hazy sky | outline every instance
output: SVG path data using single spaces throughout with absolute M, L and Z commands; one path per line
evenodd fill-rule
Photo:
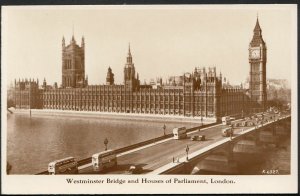
M 40 82 L 45 77 L 49 84 L 56 82 L 61 85 L 61 68 L 62 64 L 61 41 L 64 35 L 67 45 L 72 37 L 72 28 L 74 24 L 74 34 L 78 45 L 84 35 L 86 44 L 85 59 L 85 67 L 89 80 L 89 84 L 104 84 L 108 66 L 110 66 L 115 76 L 115 83 L 123 83 L 123 70 L 126 59 L 129 41 L 130 43 L 135 67 L 140 76 L 141 82 L 160 76 L 165 80 L 168 76 L 177 75 L 194 70 L 195 67 L 216 66 L 218 73 L 222 71 L 223 76 L 229 79 L 231 83 L 238 84 L 244 81 L 249 74 L 248 47 L 252 37 L 257 15 L 258 14 L 263 37 L 267 45 L 267 78 L 291 79 L 292 28 L 295 28 L 292 12 L 297 7 L 285 6 L 248 6 L 243 8 L 239 6 L 227 6 L 226 8 L 201 6 L 171 7 L 162 6 L 153 8 L 128 6 L 109 7 L 93 6 L 85 7 L 55 6 L 51 7 L 5 7 L 2 11 L 2 65 L 5 64 L 9 83 L 15 78 L 39 78 Z

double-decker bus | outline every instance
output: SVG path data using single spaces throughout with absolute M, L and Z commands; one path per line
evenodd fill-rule
M 99 171 L 99 172 L 105 169 L 110 168 L 116 166 L 117 166 L 117 159 L 116 152 L 113 150 L 107 150 L 102 152 L 94 154 L 92 157 L 92 163 L 94 171 Z
M 78 172 L 78 164 L 75 158 L 73 157 L 69 157 L 62 159 L 51 162 L 48 165 L 48 172 L 50 175 L 67 174 L 77 174 Z

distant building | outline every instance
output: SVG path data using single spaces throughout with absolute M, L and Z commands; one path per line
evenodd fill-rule
M 289 88 L 288 81 L 285 79 L 267 79 L 267 89 L 273 89 L 271 88 L 278 89 L 287 89 Z
M 232 86 L 223 81 L 222 74 L 217 74 L 216 67 L 204 68 L 196 68 L 190 73 L 186 73 L 180 76 L 171 76 L 167 82 L 163 84 L 161 77 L 151 81 L 150 84 L 140 84 L 140 80 L 134 65 L 130 47 L 129 46 L 124 69 L 124 84 L 115 84 L 113 71 L 109 66 L 106 77 L 106 85 L 88 85 L 88 80 L 84 78 L 85 71 L 84 56 L 84 38 L 80 48 L 77 44 L 73 36 L 70 45 L 66 46 L 63 38 L 62 51 L 63 49 L 62 72 L 62 84 L 60 88 L 47 86 L 45 79 L 41 88 L 33 81 L 26 82 L 20 81 L 15 84 L 15 91 L 17 108 L 30 108 L 44 109 L 84 111 L 95 111 L 125 113 L 175 115 L 182 116 L 219 118 L 225 115 L 230 115 L 235 116 L 252 111 L 260 111 L 265 108 L 266 100 L 266 47 L 261 35 L 261 30 L 257 19 L 252 41 L 249 46 L 249 61 L 251 69 L 250 74 L 250 89 L 244 89 L 242 85 L 236 86 Z
M 291 90 L 288 86 L 288 84 L 287 80 L 281 79 L 268 79 L 267 82 L 267 90 L 268 100 L 270 101 L 274 100 L 286 102 L 286 103 L 291 102 Z

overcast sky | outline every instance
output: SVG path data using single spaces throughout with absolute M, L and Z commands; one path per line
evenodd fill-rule
M 115 83 L 123 83 L 123 70 L 126 59 L 128 45 L 130 41 L 134 64 L 142 82 L 160 76 L 165 80 L 168 76 L 177 75 L 194 70 L 195 66 L 200 67 L 216 66 L 218 74 L 221 70 L 224 77 L 228 78 L 231 83 L 238 84 L 245 81 L 249 74 L 248 47 L 252 37 L 257 15 L 258 14 L 263 37 L 267 45 L 267 78 L 291 79 L 292 32 L 295 25 L 292 12 L 297 7 L 285 6 L 249 6 L 242 8 L 241 6 L 213 7 L 202 6 L 170 7 L 161 6 L 152 8 L 146 7 L 130 7 L 126 6 L 110 7 L 93 6 L 81 7 L 62 6 L 58 7 L 16 7 L 5 7 L 2 11 L 2 65 L 5 64 L 9 83 L 15 78 L 39 78 L 40 82 L 45 77 L 49 84 L 56 82 L 61 85 L 61 68 L 62 64 L 61 41 L 64 35 L 68 45 L 72 35 L 73 24 L 75 39 L 79 45 L 83 35 L 86 43 L 85 60 L 85 67 L 89 80 L 89 84 L 104 84 L 108 66 L 110 66 L 115 76 Z

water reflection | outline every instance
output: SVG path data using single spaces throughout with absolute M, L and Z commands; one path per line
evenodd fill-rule
M 190 127 L 200 125 L 195 123 L 156 122 L 130 120 L 95 118 L 66 117 L 58 116 L 33 116 L 30 119 L 28 115 L 14 114 L 8 114 L 7 134 L 8 139 L 7 146 L 8 161 L 12 166 L 11 174 L 33 174 L 47 169 L 48 162 L 69 156 L 73 156 L 79 159 L 85 158 L 90 156 L 94 153 L 105 150 L 103 142 L 106 137 L 109 141 L 108 148 L 118 148 L 126 146 L 149 139 L 163 135 L 163 125 L 166 124 L 166 133 L 171 133 L 174 127 L 183 126 Z

